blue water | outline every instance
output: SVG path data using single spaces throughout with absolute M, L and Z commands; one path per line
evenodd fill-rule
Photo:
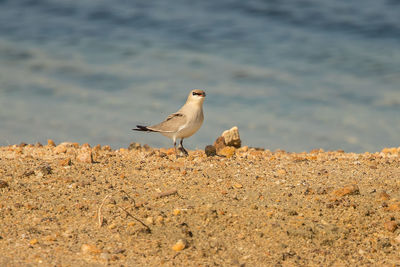
M 0 0 L 0 145 L 43 142 L 50 138 L 57 142 L 66 141 L 95 144 L 109 144 L 114 148 L 125 147 L 132 141 L 169 148 L 171 140 L 156 134 L 147 134 L 130 131 L 136 124 L 157 123 L 182 105 L 191 89 L 200 88 L 208 92 L 205 104 L 205 122 L 199 132 L 185 142 L 188 149 L 202 148 L 213 141 L 224 130 L 237 124 L 244 144 L 274 150 L 278 148 L 296 152 L 318 148 L 359 152 L 373 151 L 400 145 L 400 2 L 395 0 L 355 0 L 351 1 L 305 0 L 235 0 L 205 1 L 51 0 Z

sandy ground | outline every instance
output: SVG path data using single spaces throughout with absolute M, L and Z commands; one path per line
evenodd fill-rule
M 360 154 L 316 151 L 301 153 L 272 152 L 245 148 L 237 149 L 231 157 L 207 157 L 203 151 L 190 151 L 187 158 L 176 158 L 172 150 L 137 147 L 115 150 L 105 147 L 66 143 L 56 146 L 51 142 L 47 145 L 15 145 L 0 148 L 0 266 L 7 266 L 140 266 L 391 266 L 400 266 L 400 148 L 386 149 L 381 152 Z

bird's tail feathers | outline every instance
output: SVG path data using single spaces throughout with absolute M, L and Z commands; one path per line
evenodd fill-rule
M 138 125 L 136 125 L 137 128 L 131 130 L 140 131 L 151 132 L 155 132 L 154 130 L 150 129 L 146 126 Z

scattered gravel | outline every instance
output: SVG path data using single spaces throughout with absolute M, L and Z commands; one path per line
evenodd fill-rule
M 360 154 L 314 150 L 309 153 L 288 153 L 284 151 L 271 152 L 267 150 L 244 147 L 227 151 L 225 157 L 206 155 L 204 151 L 189 151 L 189 157 L 176 157 L 172 149 L 156 149 L 138 144 L 113 151 L 109 146 L 95 147 L 73 143 L 54 144 L 51 140 L 44 146 L 26 144 L 0 147 L 0 266 L 28 266 L 40 264 L 47 266 L 95 266 L 105 264 L 131 266 L 185 266 L 352 266 L 357 265 L 380 266 L 394 266 L 400 262 L 400 161 L 400 148 L 387 148 L 381 152 Z

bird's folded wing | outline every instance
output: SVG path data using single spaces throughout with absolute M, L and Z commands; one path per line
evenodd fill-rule
M 168 133 L 169 132 L 173 133 L 179 131 L 182 126 L 186 124 L 187 118 L 187 116 L 181 113 L 174 113 L 170 115 L 164 120 L 164 121 L 156 125 L 155 125 L 148 127 L 150 129 L 155 131 Z

